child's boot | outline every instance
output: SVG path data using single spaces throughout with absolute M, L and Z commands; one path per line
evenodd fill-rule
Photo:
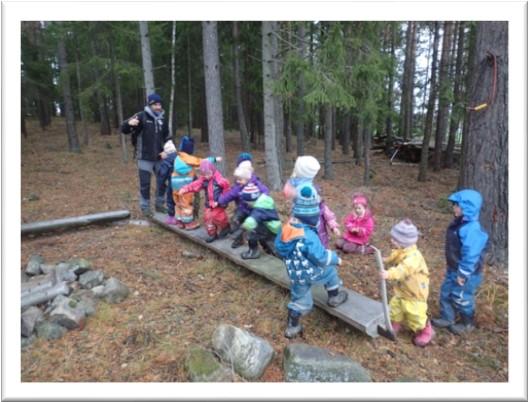
M 196 220 L 193 221 L 184 225 L 185 230 L 194 230 L 200 227 L 200 223 Z
M 227 226 L 218 232 L 218 238 L 221 239 L 226 237 L 230 232 L 230 227 L 228 224 Z
M 402 325 L 398 322 L 392 322 L 391 320 L 391 324 L 393 331 L 393 332 L 396 336 L 401 331 L 402 327 Z
M 249 248 L 247 251 L 242 253 L 241 255 L 242 259 L 256 259 L 260 257 L 260 253 L 258 249 L 258 242 L 255 241 L 251 239 L 248 242 Z
M 240 234 L 236 237 L 235 238 L 230 247 L 234 249 L 244 245 L 244 237 L 242 232 L 240 232 Z
M 438 328 L 447 328 L 454 324 L 453 322 L 440 317 L 438 318 L 434 318 L 430 321 L 432 321 L 432 325 Z
M 348 294 L 346 291 L 340 290 L 337 288 L 332 290 L 328 291 L 328 299 L 327 304 L 332 307 L 336 307 L 344 303 L 348 298 Z
M 448 327 L 451 332 L 456 335 L 463 335 L 473 331 L 475 328 L 475 324 L 473 318 L 474 317 L 461 316 L 461 322 L 452 325 Z
M 430 343 L 435 334 L 434 330 L 429 320 L 428 319 L 426 326 L 420 331 L 419 331 L 413 339 L 413 342 L 416 346 L 423 347 Z
M 165 223 L 169 225 L 177 225 L 178 221 L 174 216 L 167 216 Z
M 295 337 L 303 332 L 303 326 L 299 322 L 301 314 L 299 312 L 289 309 L 288 310 L 288 325 L 285 331 L 284 336 L 289 339 L 291 339 Z

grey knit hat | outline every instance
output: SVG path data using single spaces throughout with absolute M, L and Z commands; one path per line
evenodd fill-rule
M 414 245 L 417 242 L 419 234 L 420 234 L 417 228 L 410 219 L 404 219 L 392 227 L 390 234 L 393 239 L 404 248 Z

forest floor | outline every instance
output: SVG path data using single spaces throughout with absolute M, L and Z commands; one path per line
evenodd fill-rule
M 22 381 L 100 381 L 187 381 L 183 365 L 189 345 L 198 344 L 207 347 L 216 326 L 223 322 L 247 329 L 271 342 L 276 354 L 261 381 L 282 381 L 282 351 L 289 341 L 283 337 L 288 292 L 245 270 L 155 225 L 147 226 L 109 224 L 22 239 L 21 267 L 25 266 L 31 254 L 40 253 L 49 264 L 75 257 L 85 257 L 109 276 L 115 276 L 131 287 L 131 296 L 118 306 L 101 303 L 82 331 L 69 331 L 62 339 L 54 341 L 37 340 L 22 353 Z M 506 273 L 487 267 L 485 282 L 478 293 L 477 316 L 478 329 L 466 337 L 456 337 L 440 329 L 431 345 L 423 349 L 412 346 L 410 334 L 403 334 L 395 344 L 383 338 L 371 339 L 318 309 L 304 319 L 305 331 L 304 342 L 347 355 L 370 370 L 374 381 L 508 382 L 508 294 Z M 22 139 L 22 223 L 119 209 L 130 209 L 134 219 L 140 219 L 137 195 L 137 171 L 133 161 L 123 164 L 117 135 L 100 137 L 95 126 L 89 126 L 92 142 L 79 155 L 68 153 L 64 123 L 57 118 L 50 129 L 42 132 L 35 122 L 28 122 L 28 137 Z M 431 271 L 430 314 L 438 314 L 438 295 L 444 272 L 444 232 L 451 218 L 446 197 L 456 186 L 457 170 L 445 170 L 430 174 L 427 183 L 417 183 L 417 165 L 391 166 L 384 155 L 372 152 L 373 176 L 369 188 L 362 187 L 363 168 L 352 163 L 333 164 L 336 178 L 332 181 L 317 179 L 326 200 L 341 221 L 351 208 L 350 194 L 358 190 L 369 195 L 377 225 L 373 241 L 387 255 L 390 247 L 388 234 L 391 226 L 404 217 L 411 218 L 423 234 L 419 244 Z M 372 257 L 345 256 L 340 272 L 346 287 L 378 299 L 378 278 Z M 228 167 L 231 173 L 239 149 L 237 132 L 227 132 L 226 143 Z M 257 174 L 265 179 L 264 152 L 257 150 L 253 152 Z M 322 158 L 323 145 L 314 141 L 307 144 L 307 152 Z M 204 256 L 201 260 L 186 260 L 181 257 L 181 250 L 191 250 Z M 282 217 L 286 217 L 287 208 L 280 193 L 273 194 Z M 196 155 L 208 155 L 207 144 L 197 143 Z M 334 160 L 352 159 L 337 149 L 334 154 Z

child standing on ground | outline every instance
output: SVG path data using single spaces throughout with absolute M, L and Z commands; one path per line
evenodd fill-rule
M 246 203 L 250 209 L 249 214 L 244 220 L 241 226 L 248 234 L 248 241 L 249 249 L 241 254 L 242 259 L 255 259 L 261 257 L 258 248 L 259 243 L 267 254 L 275 255 L 273 242 L 281 226 L 281 223 L 275 205 L 274 201 L 269 195 L 262 193 L 258 186 L 249 181 L 243 188 L 241 194 L 241 200 Z
M 320 212 L 319 220 L 317 224 L 317 233 L 324 247 L 328 248 L 329 244 L 329 231 L 333 232 L 338 238 L 341 234 L 335 215 L 322 198 L 320 189 L 313 182 L 320 169 L 320 165 L 318 161 L 315 157 L 308 155 L 297 157 L 293 172 L 290 178 L 284 185 L 283 192 L 286 198 L 291 201 L 294 199 L 297 189 L 305 184 L 312 185 L 315 189 L 320 200 L 319 206 Z
M 203 190 L 205 195 L 205 205 L 204 222 L 209 237 L 205 241 L 209 243 L 219 238 L 225 237 L 228 233 L 230 229 L 227 215 L 225 209 L 221 207 L 218 203 L 220 195 L 228 190 L 230 186 L 229 181 L 223 177 L 216 167 L 213 162 L 208 159 L 203 159 L 200 163 L 200 177 L 195 181 L 182 187 L 179 191 L 179 195 L 182 196 L 190 192 L 195 193 Z
M 339 290 L 343 282 L 338 275 L 336 266 L 341 264 L 341 260 L 335 252 L 325 248 L 318 236 L 316 226 L 320 216 L 319 200 L 316 190 L 312 185 L 306 184 L 299 189 L 294 201 L 293 216 L 280 230 L 275 240 L 275 246 L 277 253 L 283 260 L 286 266 L 291 283 L 290 288 L 290 301 L 288 305 L 288 324 L 284 335 L 288 338 L 293 338 L 302 332 L 303 328 L 299 321 L 301 316 L 309 313 L 313 307 L 313 302 L 311 290 L 312 286 L 318 284 L 323 284 L 328 292 L 328 306 L 337 307 L 346 301 L 348 297 L 347 291 Z
M 453 205 L 454 219 L 448 227 L 446 232 L 445 249 L 447 269 L 440 293 L 440 317 L 432 320 L 434 326 L 441 328 L 448 328 L 453 334 L 460 335 L 470 332 L 475 328 L 474 318 L 475 314 L 475 295 L 482 281 L 482 275 L 488 235 L 483 229 L 479 221 L 479 215 L 482 204 L 482 197 L 480 193 L 471 189 L 465 189 L 450 195 L 448 199 Z M 460 323 L 456 323 L 457 315 L 460 319 Z
M 231 219 L 230 223 L 233 236 L 232 248 L 241 247 L 244 243 L 244 232 L 241 226 L 242 222 L 250 215 L 251 209 L 247 202 L 243 200 L 241 196 L 243 188 L 249 183 L 253 184 L 259 189 L 260 193 L 269 195 L 269 190 L 254 173 L 253 167 L 251 163 L 251 155 L 248 153 L 243 153 L 238 157 L 239 162 L 234 172 L 235 180 L 235 185 L 227 192 L 220 196 L 219 204 L 225 208 L 230 202 L 234 201 L 236 205 L 235 211 Z
M 391 228 L 391 241 L 394 247 L 389 257 L 383 260 L 389 267 L 387 271 L 382 271 L 380 275 L 384 279 L 395 282 L 393 289 L 395 294 L 390 301 L 390 316 L 393 329 L 396 334 L 405 326 L 415 333 L 413 343 L 417 346 L 424 347 L 429 344 L 434 335 L 434 331 L 427 316 L 427 302 L 429 290 L 429 272 L 424 258 L 416 245 L 419 233 L 415 225 L 407 218 Z
M 160 155 L 161 159 L 157 166 L 156 170 L 157 188 L 166 188 L 166 196 L 167 212 L 168 216 L 166 222 L 170 224 L 170 218 L 174 219 L 174 203 L 172 194 L 171 177 L 173 170 L 174 161 L 177 155 L 175 145 L 171 139 L 164 144 L 163 150 Z
M 368 201 L 365 195 L 361 194 L 356 194 L 352 196 L 353 208 L 352 212 L 345 219 L 344 223 L 345 229 L 342 237 L 336 241 L 336 247 L 346 253 L 361 254 L 370 254 L 374 253 L 374 249 L 368 245 L 374 228 L 374 220 L 368 205 Z

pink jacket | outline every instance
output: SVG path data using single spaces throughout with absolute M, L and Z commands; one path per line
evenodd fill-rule
M 343 237 L 345 241 L 361 245 L 367 245 L 374 229 L 374 220 L 369 210 L 367 210 L 362 218 L 357 217 L 352 213 L 348 215 L 345 219 L 344 224 L 345 228 L 344 232 Z M 356 233 L 357 232 L 352 233 L 351 230 L 355 228 L 360 230 Z

